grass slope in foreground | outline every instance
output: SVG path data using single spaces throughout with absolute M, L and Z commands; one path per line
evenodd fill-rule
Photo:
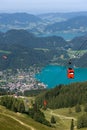
M 43 111 L 46 117 L 46 119 L 50 121 L 52 114 L 55 117 L 56 121 L 56 123 L 53 128 L 49 127 L 46 126 L 37 122 L 36 122 L 28 116 L 24 114 L 19 113 L 15 113 L 11 111 L 10 111 L 4 107 L 2 106 L 0 106 L 0 130 L 70 130 L 71 119 L 74 119 L 74 130 L 87 130 L 87 128 L 79 129 L 77 129 L 76 124 L 78 116 L 82 114 L 82 111 L 81 113 L 77 113 L 73 110 L 76 108 L 73 108 L 75 107 L 71 108 L 72 112 L 73 113 L 69 114 L 69 108 L 64 108 L 52 110 L 53 109 L 48 109 L 45 111 Z
M 36 122 L 28 116 L 23 114 L 17 113 L 13 113 L 15 112 L 10 111 L 4 107 L 0 106 L 0 130 L 55 130 L 51 128 L 41 124 L 37 122 Z

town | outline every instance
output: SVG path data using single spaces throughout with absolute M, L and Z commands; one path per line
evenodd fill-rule
M 6 91 L 9 92 L 19 93 L 18 92 L 24 93 L 24 91 L 35 90 L 41 89 L 45 89 L 46 87 L 47 86 L 43 83 L 40 83 L 40 82 L 36 80 L 35 75 L 37 73 L 39 73 L 40 69 L 39 67 L 29 67 L 29 69 L 24 69 L 26 70 L 22 69 L 17 69 L 16 72 L 13 72 L 11 69 L 0 71 L 0 89 L 8 90 Z

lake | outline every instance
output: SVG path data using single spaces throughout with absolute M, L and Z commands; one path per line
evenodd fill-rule
M 85 35 L 87 33 L 79 32 L 71 32 L 67 33 L 69 32 L 65 33 L 63 32 L 59 32 L 57 33 L 53 33 L 45 34 L 47 33 L 43 34 L 37 34 L 37 36 L 42 37 L 55 36 L 60 36 L 64 38 L 66 40 L 72 40 L 73 38 Z
M 47 88 L 51 88 L 56 86 L 57 85 L 64 84 L 68 84 L 76 82 L 80 82 L 87 81 L 87 68 L 74 68 L 75 74 L 75 78 L 73 79 L 68 79 L 67 76 L 67 67 L 63 66 L 51 65 L 47 65 L 49 66 L 44 67 L 41 72 L 35 75 L 35 77 L 38 81 L 42 82 L 47 85 Z

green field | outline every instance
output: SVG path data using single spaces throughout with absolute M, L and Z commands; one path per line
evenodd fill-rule
M 0 53 L 8 54 L 12 54 L 11 53 L 10 51 L 0 50 Z
M 34 50 L 47 52 L 48 50 L 49 52 L 49 49 L 43 48 L 34 48 Z
M 41 124 L 37 122 L 36 122 L 28 116 L 23 114 L 17 113 L 15 113 L 6 109 L 5 107 L 0 106 L 0 130 L 55 130 L 51 128 Z
M 82 114 L 83 111 L 79 113 L 76 113 L 75 110 L 74 106 L 73 108 L 65 108 L 53 110 L 49 109 L 45 110 L 47 111 L 41 110 L 44 112 L 46 119 L 50 121 L 52 115 L 54 116 L 56 120 L 56 124 L 52 125 L 54 124 L 51 125 L 54 127 L 48 127 L 35 121 L 32 119 L 27 115 L 19 113 L 15 113 L 11 111 L 10 111 L 4 107 L 2 106 L 0 106 L 0 130 L 70 130 L 71 120 L 74 119 L 74 130 L 78 130 L 76 126 L 78 116 L 81 114 Z M 87 128 L 82 128 L 84 129 L 78 129 L 81 130 L 87 130 Z M 68 112 L 71 111 L 71 113 Z
M 78 56 L 83 56 L 86 52 L 87 54 L 87 50 L 76 50 L 76 51 L 69 49 L 67 52 L 70 58 L 76 58 Z
M 45 111 L 41 110 L 44 112 L 46 119 L 50 121 L 52 115 L 55 117 L 56 121 L 56 126 L 55 124 L 56 130 L 70 130 L 71 121 L 73 118 L 74 122 L 74 130 L 83 130 L 87 130 L 87 128 L 79 129 L 77 129 L 77 125 L 76 127 L 77 123 L 77 119 L 79 115 L 80 116 L 83 112 L 83 111 L 79 113 L 77 113 L 75 112 L 75 108 L 74 107 L 72 108 L 66 108 L 58 109 L 54 110 L 48 109 Z

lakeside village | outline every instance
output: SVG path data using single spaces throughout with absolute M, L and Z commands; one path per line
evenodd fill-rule
M 9 69 L 9 70 L 0 71 L 0 89 L 4 89 L 5 90 L 8 92 L 18 93 L 22 93 L 22 94 L 26 91 L 32 90 L 45 89 L 46 87 L 47 86 L 43 83 L 41 83 L 35 79 L 35 74 L 39 73 L 40 72 L 40 68 L 38 67 L 29 67 L 29 69 L 24 69 L 26 70 L 22 69 L 17 69 L 17 72 L 15 73 L 13 73 L 13 71 Z

